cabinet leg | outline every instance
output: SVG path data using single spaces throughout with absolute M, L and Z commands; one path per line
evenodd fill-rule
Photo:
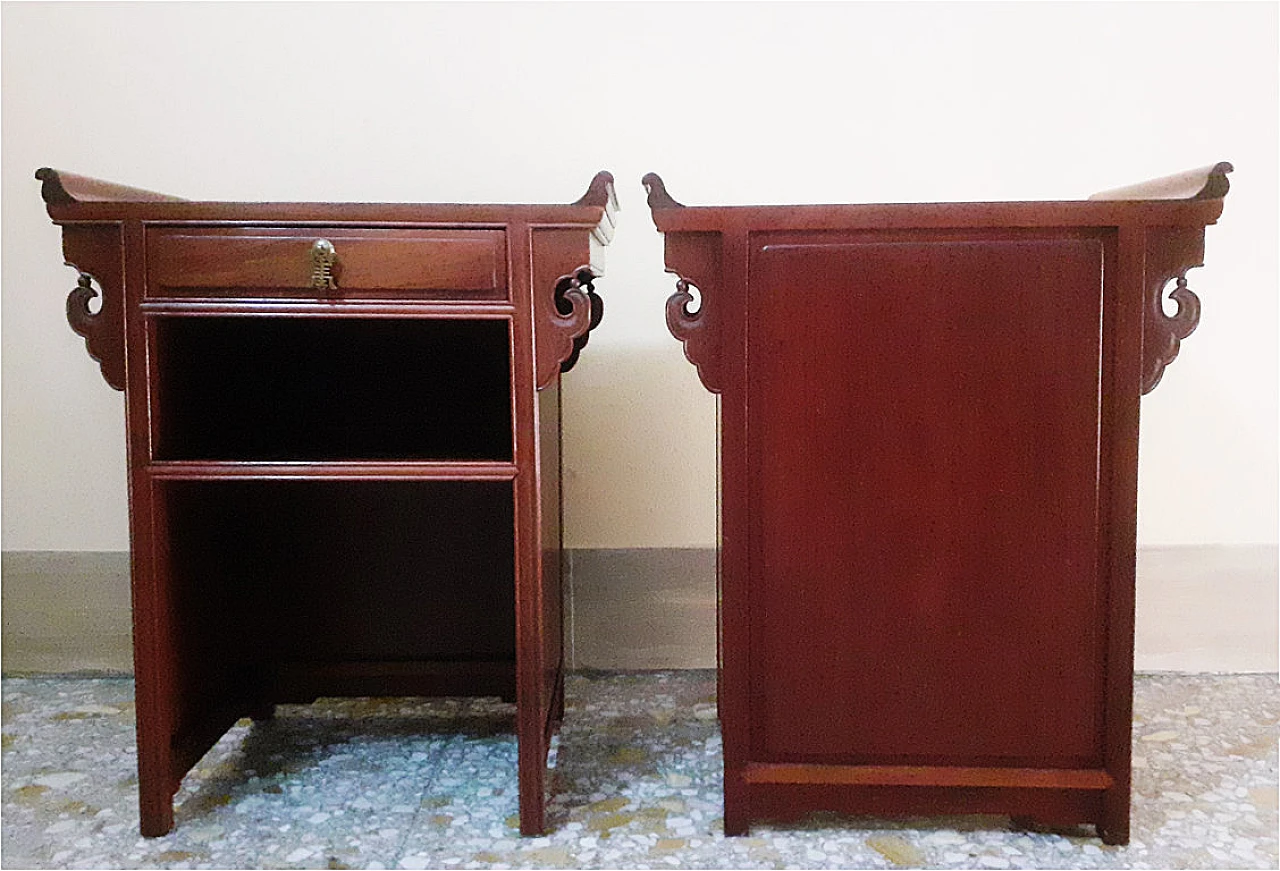
M 1127 845 L 1130 839 L 1130 793 L 1127 783 L 1124 789 L 1113 789 L 1103 794 L 1102 814 L 1097 824 L 1098 837 L 1107 845 Z
M 167 835 L 174 827 L 172 796 L 162 783 L 158 789 L 155 785 L 139 781 L 140 831 L 143 837 L 153 838 Z
M 724 817 L 724 833 L 726 837 L 741 836 L 749 835 L 749 822 L 745 815 L 738 813 L 732 813 L 726 807 Z
M 529 796 L 522 787 L 520 794 L 519 802 L 520 806 L 520 831 L 522 836 L 536 837 L 545 834 L 544 803 L 541 793 Z
M 1122 824 L 1113 826 L 1105 823 L 1097 825 L 1098 834 L 1103 843 L 1112 846 L 1120 846 L 1127 845 L 1130 840 L 1130 832 L 1127 818 Z
M 555 723 L 559 724 L 563 722 L 565 709 L 565 680 L 563 668 L 561 669 L 555 689 L 554 695 L 552 701 L 551 716 Z
M 155 706 L 155 694 L 146 692 L 149 685 L 140 680 L 137 695 L 138 712 L 137 727 L 138 784 L 140 831 L 144 837 L 162 837 L 174 828 L 173 798 L 181 778 L 173 779 L 174 760 L 172 754 L 172 731 L 165 722 L 151 714 Z
M 541 727 L 527 722 L 532 718 L 519 716 L 526 712 L 519 711 L 517 720 L 524 719 L 529 727 L 518 732 L 518 773 L 520 832 L 525 836 L 542 836 L 545 831 L 545 779 L 548 749 L 541 737 Z
M 729 836 L 743 836 L 749 833 L 750 816 L 745 784 L 742 779 L 742 769 L 726 766 L 724 777 L 724 795 L 723 799 L 724 819 L 724 835 Z

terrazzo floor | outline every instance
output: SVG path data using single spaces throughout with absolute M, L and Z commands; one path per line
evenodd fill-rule
M 568 682 L 566 718 L 555 751 L 549 837 L 525 839 L 517 835 L 513 707 L 489 700 L 355 699 L 282 707 L 274 723 L 237 725 L 200 763 L 177 794 L 177 828 L 164 839 L 142 839 L 137 832 L 132 681 L 123 678 L 14 678 L 3 680 L 0 864 L 7 868 L 893 868 L 1277 868 L 1277 724 L 1280 720 L 1280 686 L 1275 675 L 1139 675 L 1135 696 L 1133 840 L 1127 847 L 1105 847 L 1085 829 L 1056 832 L 1019 831 L 998 816 L 893 822 L 819 817 L 793 827 L 754 826 L 750 837 L 725 839 L 721 830 L 721 743 L 714 706 L 715 676 L 709 672 L 573 675 Z

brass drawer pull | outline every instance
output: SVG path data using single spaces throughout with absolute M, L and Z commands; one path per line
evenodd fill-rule
M 337 260 L 336 249 L 332 242 L 325 239 L 319 239 L 311 246 L 311 253 L 312 271 L 310 284 L 312 288 L 324 290 L 336 290 L 337 286 L 333 271 Z

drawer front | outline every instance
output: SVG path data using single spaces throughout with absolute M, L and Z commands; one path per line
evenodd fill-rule
M 147 237 L 147 297 L 152 298 L 258 298 L 347 300 L 426 299 L 474 301 L 507 299 L 504 233 L 500 230 L 370 229 L 334 228 L 152 228 Z M 312 249 L 320 239 L 332 243 L 332 288 L 319 271 Z

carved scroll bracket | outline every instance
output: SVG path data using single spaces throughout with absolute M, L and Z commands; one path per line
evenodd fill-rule
M 556 285 L 554 298 L 557 314 L 571 318 L 578 307 L 578 298 L 585 294 L 589 312 L 588 323 L 586 329 L 574 337 L 572 351 L 560 364 L 560 372 L 567 372 L 576 364 L 582 349 L 587 345 L 590 332 L 596 328 L 602 320 L 604 312 L 604 301 L 595 291 L 594 282 L 595 274 L 586 266 L 577 269 L 574 274 L 560 277 Z
M 1150 392 L 1158 385 L 1166 367 L 1178 356 L 1181 341 L 1189 336 L 1198 325 L 1200 314 L 1200 300 L 1189 288 L 1184 274 L 1178 274 L 1176 281 L 1176 287 L 1169 297 L 1177 302 L 1177 313 L 1171 316 L 1163 312 L 1162 291 L 1156 292 L 1154 309 L 1144 328 L 1144 369 L 1142 391 L 1144 395 Z
M 603 299 L 595 292 L 594 281 L 598 276 L 590 266 L 583 265 L 557 278 L 548 302 L 536 305 L 538 344 L 537 388 L 541 389 L 551 383 L 557 372 L 565 372 L 572 368 L 588 340 L 589 332 L 599 324 L 603 316 Z
M 719 302 L 717 294 L 722 268 L 722 237 L 720 233 L 694 232 L 670 232 L 665 234 L 665 256 L 667 272 L 677 275 L 676 291 L 668 299 L 666 305 L 666 321 L 670 333 L 682 342 L 685 356 L 697 369 L 702 384 L 713 393 L 721 393 L 721 338 Z
M 67 297 L 66 307 L 67 319 L 73 331 L 84 338 L 89 355 L 99 363 L 103 376 L 109 385 L 118 390 L 126 389 L 123 278 L 120 229 L 119 225 L 70 225 L 63 228 L 63 245 L 66 262 L 79 273 L 77 284 Z M 95 312 L 90 303 L 99 296 L 94 283 L 101 289 L 101 304 Z
M 694 232 L 664 231 L 666 271 L 677 276 L 676 292 L 668 298 L 666 305 L 666 323 L 671 334 L 682 343 L 685 356 L 697 369 L 700 381 L 712 393 L 720 393 L 722 384 L 720 376 L 721 340 L 715 301 L 716 287 L 721 273 L 722 239 L 720 232 Z M 647 195 L 647 202 L 656 225 L 662 227 L 657 214 L 671 210 L 684 210 L 684 206 L 671 196 L 660 176 L 650 171 L 641 180 Z
M 1181 341 L 1189 337 L 1198 325 L 1201 309 L 1200 300 L 1188 286 L 1185 273 L 1190 269 L 1202 265 L 1204 228 L 1153 228 L 1148 231 L 1145 288 L 1142 394 L 1148 394 L 1159 384 L 1166 368 L 1179 354 Z M 1172 281 L 1176 284 L 1169 296 L 1178 306 L 1172 315 L 1166 313 L 1164 307 L 1165 290 Z
M 682 342 L 685 356 L 697 369 L 700 381 L 712 393 L 720 393 L 721 385 L 719 376 L 720 342 L 713 315 L 709 309 L 707 295 L 698 283 L 677 273 L 676 292 L 669 297 L 666 304 L 666 320 L 668 328 L 673 336 Z

